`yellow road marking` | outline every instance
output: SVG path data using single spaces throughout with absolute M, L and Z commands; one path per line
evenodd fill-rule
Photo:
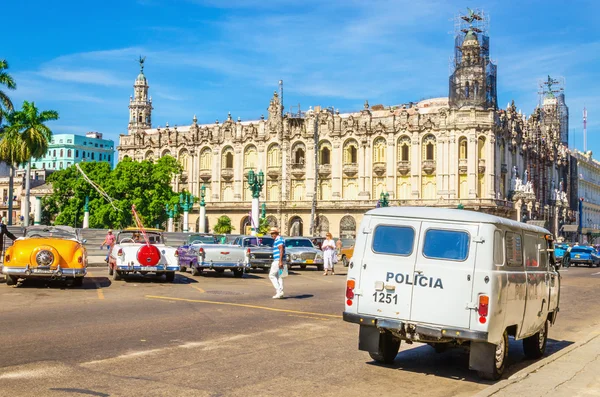
M 279 312 L 306 315 L 320 316 L 324 317 L 337 318 L 342 318 L 342 316 L 338 315 L 327 314 L 310 312 L 291 310 L 260 306 L 244 304 L 225 302 L 214 301 L 204 300 L 200 300 L 180 298 L 161 296 L 146 295 L 145 297 L 149 299 L 167 300 L 174 301 L 179 301 L 197 303 L 203 303 L 210 304 L 231 306 L 248 308 Z
M 201 293 L 205 293 L 206 291 L 201 288 L 191 285 L 189 285 L 193 288 L 197 290 Z
M 104 300 L 104 295 L 102 289 L 102 288 L 99 282 L 95 281 L 95 284 L 98 297 L 99 300 Z M 89 277 L 93 277 L 92 273 L 89 271 L 88 270 L 87 274 Z
M 329 319 L 325 318 L 321 318 L 312 316 L 300 315 L 288 314 L 288 316 L 292 317 L 296 317 L 312 319 L 316 320 L 325 321 L 329 321 Z

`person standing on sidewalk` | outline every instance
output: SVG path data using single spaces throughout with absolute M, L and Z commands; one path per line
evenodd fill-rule
M 106 245 L 108 249 L 108 253 L 105 259 L 105 260 L 108 264 L 109 258 L 109 256 L 114 245 L 116 240 L 116 238 L 112 231 L 112 229 L 109 229 L 105 238 L 101 246 L 102 250 Z
M 269 233 L 274 240 L 273 247 L 273 261 L 270 268 L 269 277 L 277 293 L 271 298 L 276 299 L 280 299 L 284 297 L 283 283 L 283 279 L 280 274 L 280 270 L 283 270 L 284 266 L 285 243 L 283 238 L 279 235 L 279 231 L 276 227 L 272 227 Z

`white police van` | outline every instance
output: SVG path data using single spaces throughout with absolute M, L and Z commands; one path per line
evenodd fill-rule
M 384 363 L 393 363 L 402 341 L 427 343 L 439 352 L 450 346 L 459 345 L 468 347 L 470 352 L 469 367 L 488 379 L 498 379 L 503 373 L 508 352 L 508 335 L 523 341 L 525 356 L 539 359 L 545 352 L 549 324 L 554 324 L 559 308 L 560 279 L 553 254 L 552 235 L 543 228 L 473 211 L 420 207 L 387 207 L 369 211 L 365 215 L 359 229 L 353 257 L 348 269 L 344 321 L 360 324 L 359 350 L 367 351 L 374 360 Z

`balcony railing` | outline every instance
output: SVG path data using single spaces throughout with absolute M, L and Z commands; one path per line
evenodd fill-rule
M 331 165 L 329 164 L 320 164 L 319 167 L 318 171 L 320 176 L 327 176 L 331 174 Z
M 209 182 L 212 177 L 212 170 L 210 169 L 200 169 L 199 174 L 200 179 L 201 179 L 205 182 Z
M 374 162 L 373 165 L 373 171 L 377 176 L 381 176 L 385 174 L 386 170 L 386 163 L 384 162 Z
M 468 167 L 468 160 L 466 159 L 459 159 L 459 164 L 458 171 L 459 169 L 459 174 L 464 175 L 468 174 L 467 173 Z
M 343 172 L 346 176 L 351 177 L 356 176 L 356 175 L 358 172 L 358 164 L 356 163 L 347 163 L 343 165 Z
M 422 167 L 423 171 L 427 174 L 431 174 L 435 171 L 436 167 L 436 163 L 435 160 L 424 160 L 422 164 Z
M 485 171 L 486 167 L 486 163 L 485 159 L 479 159 L 478 164 L 478 172 L 479 174 L 483 174 Z
M 224 168 L 222 169 L 221 170 L 221 177 L 225 180 L 230 180 L 232 179 L 234 175 L 234 171 L 233 168 Z
M 305 174 L 305 164 L 303 163 L 291 163 L 291 171 L 292 175 L 296 178 L 302 178 Z
M 397 162 L 398 171 L 401 175 L 405 175 L 409 173 L 410 171 L 410 161 L 404 160 L 402 160 Z
M 281 174 L 281 166 L 268 166 L 267 169 L 267 175 L 272 179 L 278 179 Z

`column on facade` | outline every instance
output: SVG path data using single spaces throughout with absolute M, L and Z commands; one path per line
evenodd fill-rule
M 201 182 L 199 174 L 200 164 L 200 148 L 196 147 L 193 153 L 192 160 L 192 179 L 189 179 L 191 186 L 191 190 L 190 190 L 195 197 L 200 197 L 200 188 Z
M 315 154 L 315 150 L 319 150 L 312 144 L 306 145 L 306 153 L 305 162 L 306 166 L 305 181 L 305 200 L 312 199 L 313 194 L 315 190 L 315 163 L 314 159 Z
M 332 200 L 340 200 L 342 196 L 342 183 L 343 161 L 343 148 L 338 139 L 332 143 L 332 154 L 331 158 L 332 176 Z
M 287 201 L 288 197 L 288 181 L 291 177 L 291 175 L 288 175 L 288 158 L 289 154 L 288 151 L 290 146 L 287 141 L 282 143 L 280 147 L 281 151 L 281 161 L 282 161 L 281 165 L 282 169 L 280 181 L 281 189 L 281 195 L 280 200 Z
M 396 191 L 397 193 L 396 184 L 396 180 L 395 176 L 397 171 L 396 144 L 396 140 L 393 135 L 389 135 L 387 141 L 386 164 L 387 162 L 386 171 L 386 190 L 389 194 L 391 199 L 396 199 Z
M 411 179 L 412 199 L 418 199 L 422 198 L 421 174 L 422 172 L 422 156 L 421 143 L 417 132 L 416 131 L 411 139 L 411 151 L 412 149 L 411 158 Z
M 243 202 L 244 198 L 244 183 L 245 179 L 244 170 L 244 158 L 243 149 L 239 147 L 234 148 L 234 181 L 233 185 L 234 193 L 234 200 L 239 200 Z
M 373 190 L 373 182 L 372 178 L 373 172 L 373 147 L 372 142 L 368 142 L 365 148 L 365 188 L 364 192 L 366 192 L 368 199 L 377 199 Z
M 360 159 L 358 168 L 359 190 L 359 196 L 363 196 L 363 192 L 365 192 L 365 177 L 366 163 L 365 144 L 360 143 L 358 148 L 359 154 L 359 159 Z
M 211 193 L 212 197 L 212 201 L 216 202 L 221 201 L 221 188 L 220 184 L 221 180 L 221 148 L 217 147 L 213 150 L 212 173 L 211 182 L 212 186 Z
M 449 184 L 448 189 L 450 198 L 454 199 L 458 198 L 458 178 L 457 180 L 458 173 L 458 151 L 456 145 L 456 136 L 454 131 L 449 132 L 450 136 L 448 143 L 448 164 Z
M 469 198 L 475 198 L 477 195 L 478 161 L 477 139 L 476 134 L 473 130 L 467 136 L 468 141 L 467 150 L 468 154 L 467 167 L 467 181 L 469 192 Z
M 486 140 L 486 161 L 485 180 L 486 198 L 497 198 L 497 193 L 499 190 L 500 178 L 496 178 L 496 175 L 501 176 L 501 167 L 499 164 L 499 160 L 500 156 L 496 156 L 497 151 L 496 148 L 496 137 L 491 133 Z
M 445 178 L 444 178 L 446 166 L 445 165 L 447 158 L 446 154 L 444 153 L 446 141 L 445 138 L 436 138 L 436 159 L 435 163 L 436 183 L 436 197 L 439 196 L 439 192 L 445 190 Z

